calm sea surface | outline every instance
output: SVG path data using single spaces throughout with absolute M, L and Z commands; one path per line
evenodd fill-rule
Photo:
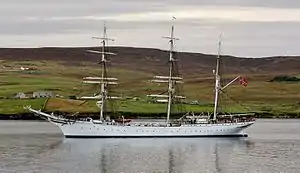
M 153 138 L 149 139 L 64 139 L 56 126 L 46 122 L 32 121 L 0 121 L 0 173 L 7 173 L 22 172 L 20 173 L 42 172 L 97 173 L 141 173 L 153 173 L 151 172 L 162 173 L 168 172 L 171 173 L 226 173 L 245 172 L 250 173 L 254 172 L 269 173 L 283 172 L 288 173 L 300 173 L 300 120 L 259 120 L 247 130 L 249 138 L 199 138 L 157 139 Z

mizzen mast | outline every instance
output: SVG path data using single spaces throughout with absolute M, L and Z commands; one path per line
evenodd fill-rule
M 218 112 L 217 113 L 219 98 L 219 92 L 221 88 L 220 79 L 219 71 L 220 67 L 220 61 L 221 45 L 221 34 L 220 37 L 218 44 L 218 51 L 216 67 L 215 72 L 215 93 L 214 108 L 213 119 L 214 123 L 216 121 Z
M 93 98 L 97 100 L 99 99 L 101 100 L 96 103 L 99 104 L 100 110 L 100 120 L 103 121 L 104 115 L 104 110 L 106 102 L 109 99 L 116 99 L 119 97 L 112 97 L 108 95 L 108 86 L 111 85 L 117 85 L 118 83 L 118 79 L 116 78 L 112 78 L 107 76 L 107 58 L 106 60 L 107 55 L 117 55 L 115 54 L 110 52 L 106 52 L 106 48 L 108 40 L 109 41 L 114 41 L 114 39 L 108 38 L 107 35 L 106 31 L 107 29 L 105 24 L 104 23 L 104 28 L 103 37 L 94 37 L 92 38 L 101 40 L 102 45 L 102 49 L 101 51 L 89 50 L 87 51 L 91 53 L 101 54 L 101 60 L 100 62 L 102 66 L 101 75 L 101 77 L 85 77 L 83 83 L 98 84 L 100 84 L 100 94 L 96 96 L 92 97 L 89 97 L 90 99 Z
M 220 91 L 224 92 L 225 89 L 236 81 L 242 77 L 240 76 L 238 76 L 236 77 L 224 86 L 221 85 L 220 68 L 221 49 L 222 44 L 221 41 L 221 34 L 219 39 L 218 46 L 218 52 L 217 59 L 216 68 L 214 72 L 215 76 L 215 94 L 214 107 L 213 118 L 213 122 L 215 122 L 217 121 L 217 117 L 218 111 L 219 101 Z

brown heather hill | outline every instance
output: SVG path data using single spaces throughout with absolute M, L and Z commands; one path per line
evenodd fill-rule
M 96 50 L 97 48 L 86 47 L 70 48 L 48 48 L 0 48 L 0 60 L 7 60 L 15 61 L 26 60 L 38 60 L 61 61 L 68 65 L 77 65 L 82 62 L 88 61 L 93 62 L 98 62 L 99 56 L 91 53 L 87 53 L 86 50 L 91 49 Z M 295 74 L 300 73 L 300 56 L 294 57 L 286 56 L 255 58 L 241 58 L 230 56 L 224 56 L 223 60 L 225 61 L 226 67 L 226 71 L 229 73 L 247 73 L 270 74 L 288 74 L 293 73 Z M 168 58 L 168 52 L 163 50 L 147 48 L 117 47 L 109 47 L 109 51 L 118 54 L 115 56 L 111 57 L 111 64 L 115 67 L 120 67 L 135 70 L 139 70 L 156 73 L 154 72 L 164 71 Z M 215 55 L 210 55 L 198 53 L 190 53 L 180 52 L 178 54 L 180 61 L 180 68 L 184 73 L 193 74 L 200 73 L 211 74 L 215 66 Z

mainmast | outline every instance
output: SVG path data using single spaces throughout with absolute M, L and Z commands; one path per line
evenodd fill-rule
M 106 48 L 108 40 L 109 41 L 113 41 L 115 40 L 107 37 L 106 29 L 106 25 L 104 23 L 104 28 L 103 37 L 94 37 L 92 38 L 101 40 L 102 45 L 102 49 L 101 52 L 92 50 L 88 50 L 88 52 L 94 53 L 101 54 L 101 59 L 100 63 L 102 64 L 101 75 L 101 77 L 85 77 L 83 82 L 85 83 L 100 84 L 100 94 L 96 96 L 92 97 L 88 97 L 91 99 L 93 98 L 96 99 L 100 99 L 99 105 L 100 109 L 100 120 L 103 121 L 104 116 L 104 112 L 106 101 L 109 99 L 118 98 L 116 97 L 112 97 L 108 96 L 108 85 L 117 85 L 118 83 L 117 84 L 118 79 L 116 78 L 108 78 L 107 73 L 107 62 L 106 55 L 115 55 L 114 53 L 106 52 Z
M 101 76 L 101 86 L 100 95 L 101 99 L 100 110 L 100 120 L 103 120 L 104 115 L 103 117 L 104 108 L 107 97 L 107 93 L 106 84 L 104 82 L 104 78 L 106 78 L 106 65 L 105 48 L 107 39 L 106 26 L 104 23 L 104 29 L 102 43 L 102 57 L 101 61 L 102 65 Z
M 154 76 L 154 78 L 152 81 L 152 82 L 161 83 L 168 83 L 168 86 L 167 95 L 149 95 L 147 96 L 154 97 L 163 98 L 167 98 L 166 102 L 168 103 L 167 108 L 167 116 L 166 123 L 168 126 L 170 117 L 171 112 L 172 104 L 175 98 L 180 99 L 186 99 L 184 98 L 186 97 L 182 96 L 175 95 L 176 91 L 175 90 L 175 84 L 182 83 L 182 78 L 178 76 L 173 76 L 175 75 L 174 73 L 176 60 L 174 57 L 175 52 L 174 49 L 175 41 L 179 39 L 177 38 L 175 38 L 174 35 L 174 25 L 173 23 L 171 30 L 171 35 L 168 37 L 162 37 L 168 39 L 169 39 L 170 44 L 169 55 L 169 76 Z M 173 21 L 175 18 L 176 17 L 173 17 Z
M 167 114 L 167 118 L 166 122 L 168 125 L 171 111 L 172 100 L 174 92 L 175 94 L 175 89 L 173 87 L 173 83 L 172 79 L 173 75 L 173 66 L 174 58 L 173 60 L 174 52 L 174 44 L 175 40 L 174 35 L 174 25 L 172 25 L 170 40 L 170 44 L 169 59 L 169 71 L 168 88 L 168 101 Z
M 220 61 L 221 45 L 221 35 L 219 41 L 218 46 L 218 50 L 217 61 L 215 73 L 215 95 L 214 108 L 213 121 L 215 122 L 217 118 L 217 113 L 219 97 L 219 92 L 221 88 L 220 79 L 219 71 L 220 67 Z

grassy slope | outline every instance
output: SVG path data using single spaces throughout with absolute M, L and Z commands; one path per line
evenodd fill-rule
M 88 85 L 81 85 L 81 80 L 82 76 L 100 74 L 99 68 L 89 63 L 83 63 L 77 66 L 66 66 L 59 62 L 39 61 L 21 61 L 17 62 L 1 61 L 0 66 L 10 66 L 0 70 L 0 96 L 5 97 L 9 97 L 18 92 L 32 92 L 40 90 L 53 90 L 54 92 L 66 97 L 70 95 L 85 95 L 92 94 L 96 87 Z M 284 83 L 266 82 L 274 77 L 270 74 L 245 74 L 242 76 L 247 76 L 249 80 L 249 84 L 246 88 L 236 84 L 231 86 L 227 92 L 235 101 L 231 101 L 227 98 L 228 111 L 237 112 L 246 112 L 249 110 L 253 112 L 268 112 L 277 114 L 288 113 L 300 113 L 300 108 L 299 104 L 300 92 L 299 83 Z M 117 104 L 118 111 L 142 113 L 144 112 L 155 113 L 164 112 L 166 108 L 164 104 L 149 104 L 145 99 L 145 95 L 152 93 L 158 93 L 163 90 L 162 86 L 148 82 L 152 75 L 141 71 L 134 71 L 123 69 L 111 69 L 110 74 L 119 78 L 121 82 L 115 95 L 132 96 L 140 96 L 143 101 L 136 102 L 130 101 L 123 101 Z M 183 89 L 186 96 L 191 100 L 200 100 L 201 106 L 186 105 L 186 110 L 199 112 L 206 111 L 212 111 L 213 91 L 213 77 L 210 75 L 183 74 L 186 80 Z M 48 111 L 83 112 L 97 112 L 97 108 L 92 100 L 87 102 L 56 99 L 50 99 L 45 108 Z M 45 101 L 44 99 L 33 100 L 2 99 L 0 106 L 0 114 L 24 113 L 23 105 L 31 105 L 36 108 L 42 108 Z M 38 67 L 39 70 L 34 72 L 23 72 L 18 69 L 22 66 L 31 66 Z M 232 78 L 231 74 L 228 78 Z

